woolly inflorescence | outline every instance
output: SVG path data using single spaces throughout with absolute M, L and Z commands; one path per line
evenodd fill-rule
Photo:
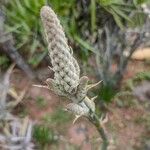
M 48 89 L 53 90 L 56 94 L 67 97 L 69 99 L 73 102 L 66 106 L 67 110 L 72 112 L 77 115 L 84 115 L 88 116 L 91 109 L 94 113 L 95 109 L 95 103 L 92 101 L 96 98 L 89 99 L 87 96 L 87 93 L 89 89 L 96 86 L 99 82 L 95 84 L 88 85 L 88 77 L 84 76 L 80 78 L 80 70 L 77 62 L 74 57 L 73 57 L 71 48 L 69 46 L 62 27 L 55 13 L 51 8 L 47 6 L 43 6 L 41 10 L 41 17 L 45 32 L 48 45 L 48 49 L 52 65 L 52 69 L 54 72 L 54 79 L 48 78 L 46 81 Z
M 65 36 L 64 32 L 59 20 L 58 20 L 57 16 L 51 8 L 47 6 L 43 6 L 41 10 L 41 17 L 43 25 L 45 30 L 46 38 L 48 45 L 48 49 L 52 64 L 54 73 L 54 85 L 57 89 L 58 90 L 59 88 L 59 93 L 65 93 L 63 92 L 71 93 L 75 91 L 79 83 L 80 70 L 77 62 L 74 58 L 71 53 L 71 49 L 68 45 L 67 40 Z

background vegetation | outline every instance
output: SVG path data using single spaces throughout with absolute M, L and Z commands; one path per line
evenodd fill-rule
M 116 89 L 118 89 L 129 59 L 134 51 L 143 41 L 144 35 L 147 31 L 143 31 L 143 26 L 146 19 L 146 14 L 142 11 L 141 4 L 147 2 L 147 0 L 116 0 L 112 1 L 108 0 L 73 0 L 71 1 L 67 0 L 63 1 L 57 0 L 38 0 L 38 4 L 36 0 L 16 0 L 12 1 L 6 1 L 5 5 L 3 5 L 3 9 L 6 15 L 6 31 L 12 33 L 14 38 L 16 48 L 25 58 L 32 67 L 37 67 L 47 55 L 47 50 L 43 36 L 43 33 L 39 13 L 40 8 L 44 5 L 47 4 L 53 7 L 53 8 L 57 13 L 65 29 L 70 44 L 73 48 L 75 53 L 79 56 L 85 66 L 91 55 L 94 55 L 95 59 L 96 65 L 94 69 L 96 75 L 99 80 L 103 80 L 103 85 L 101 94 L 101 98 L 106 101 L 110 101 L 110 99 L 114 96 Z M 129 44 L 128 40 L 126 40 L 127 33 L 130 28 L 134 32 L 135 27 L 141 27 L 136 33 L 140 40 L 136 40 Z M 8 59 L 4 56 L 2 54 L 0 64 L 7 66 Z M 124 51 L 128 48 L 129 57 L 124 57 Z M 113 65 L 117 65 L 117 68 L 115 72 L 112 72 Z M 141 30 L 143 32 L 138 32 Z M 116 61 L 117 56 L 117 63 Z
M 150 36 L 147 36 L 150 28 L 150 21 L 148 18 L 150 14 L 146 13 L 142 4 L 146 4 L 149 5 L 149 0 L 62 0 L 5 0 L 0 2 L 0 7 L 5 17 L 5 35 L 9 34 L 12 35 L 13 39 L 14 50 L 20 54 L 19 57 L 22 56 L 25 61 L 24 62 L 30 66 L 32 71 L 38 70 L 46 66 L 50 65 L 46 43 L 44 40 L 43 30 L 40 18 L 40 10 L 43 5 L 50 5 L 57 13 L 60 20 L 65 30 L 66 35 L 75 55 L 80 63 L 82 74 L 88 74 L 91 79 L 99 80 L 103 81 L 102 85 L 97 89 L 91 95 L 97 94 L 98 96 L 97 107 L 101 108 L 98 113 L 101 113 L 102 111 L 107 109 L 107 102 L 114 100 L 119 108 L 141 108 L 141 105 L 134 99 L 131 91 L 143 81 L 150 81 L 150 74 L 149 70 L 144 72 L 139 73 L 122 84 L 123 77 L 128 64 L 133 53 L 137 48 L 144 45 L 145 47 L 150 46 Z M 33 134 L 34 139 L 40 148 L 45 147 L 45 149 L 50 145 L 58 142 L 61 138 L 55 131 L 55 127 L 64 128 L 64 123 L 68 124 L 73 117 L 59 108 L 51 114 L 46 112 L 40 124 L 36 125 Z M 1 49 L 1 44 L 5 43 L 2 38 L 1 33 L 0 29 L 0 69 L 7 69 L 11 63 L 9 53 L 7 53 Z M 150 123 L 149 118 L 141 115 L 134 118 L 136 123 L 143 122 L 144 126 L 147 130 L 146 138 L 149 139 L 149 125 Z M 39 110 L 45 110 L 49 104 L 42 96 L 39 96 L 33 100 L 36 100 L 35 106 Z M 19 113 L 20 118 L 28 115 L 29 110 L 22 104 L 24 109 Z M 147 113 L 150 105 L 146 103 L 144 106 L 144 113 Z M 118 130 L 111 124 L 109 124 L 111 130 Z M 106 107 L 100 104 L 106 104 Z M 131 116 L 135 113 L 133 112 Z

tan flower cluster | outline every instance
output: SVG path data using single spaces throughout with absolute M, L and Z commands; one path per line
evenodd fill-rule
M 43 25 L 45 30 L 46 38 L 48 45 L 48 49 L 52 65 L 52 69 L 54 72 L 54 79 L 49 78 L 46 81 L 48 88 L 52 90 L 57 94 L 62 96 L 66 96 L 67 98 L 71 99 L 73 103 L 67 105 L 67 110 L 68 110 L 80 116 L 83 115 L 88 115 L 88 114 L 90 110 L 95 111 L 95 105 L 93 101 L 96 98 L 90 99 L 87 97 L 87 93 L 89 89 L 97 85 L 98 83 L 90 85 L 88 85 L 88 77 L 84 76 L 80 78 L 80 71 L 79 66 L 76 60 L 73 56 L 71 48 L 69 46 L 62 27 L 55 13 L 51 8 L 47 6 L 43 6 L 41 10 L 41 17 Z

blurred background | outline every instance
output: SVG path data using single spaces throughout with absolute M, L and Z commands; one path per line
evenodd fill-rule
M 33 84 L 40 84 L 45 85 L 45 80 L 49 77 L 53 78 L 53 71 L 48 68 L 51 64 L 40 17 L 40 10 L 43 5 L 49 5 L 57 14 L 67 36 L 69 45 L 72 47 L 74 55 L 80 65 L 81 75 L 87 75 L 92 83 L 102 80 L 102 84 L 89 94 L 91 96 L 98 95 L 98 98 L 96 99 L 97 113 L 107 116 L 104 126 L 110 141 L 110 149 L 119 150 L 150 150 L 150 0 L 62 0 L 0 0 L 0 95 L 0 106 L 1 118 L 3 118 L 3 107 L 8 103 L 13 102 L 13 106 L 9 110 L 9 114 L 22 119 L 29 118 L 34 124 L 31 136 L 31 140 L 37 149 L 46 150 L 54 149 L 67 150 L 97 150 L 102 142 L 99 138 L 95 128 L 84 118 L 79 119 L 75 124 L 71 124 L 74 116 L 63 110 L 63 106 L 68 102 L 63 98 L 59 97 L 52 92 L 42 88 L 34 87 Z M 5 123 L 1 123 L 0 137 L 5 137 L 4 127 Z M 7 142 L 0 139 L 0 143 L 7 145 Z M 5 101 L 5 105 L 1 102 Z

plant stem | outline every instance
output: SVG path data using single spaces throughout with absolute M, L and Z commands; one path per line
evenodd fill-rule
M 105 132 L 103 128 L 100 123 L 99 118 L 92 110 L 90 110 L 90 114 L 89 119 L 91 123 L 95 126 L 101 137 L 103 141 L 103 143 L 101 149 L 102 150 L 107 150 L 107 148 L 109 144 L 106 133 Z

